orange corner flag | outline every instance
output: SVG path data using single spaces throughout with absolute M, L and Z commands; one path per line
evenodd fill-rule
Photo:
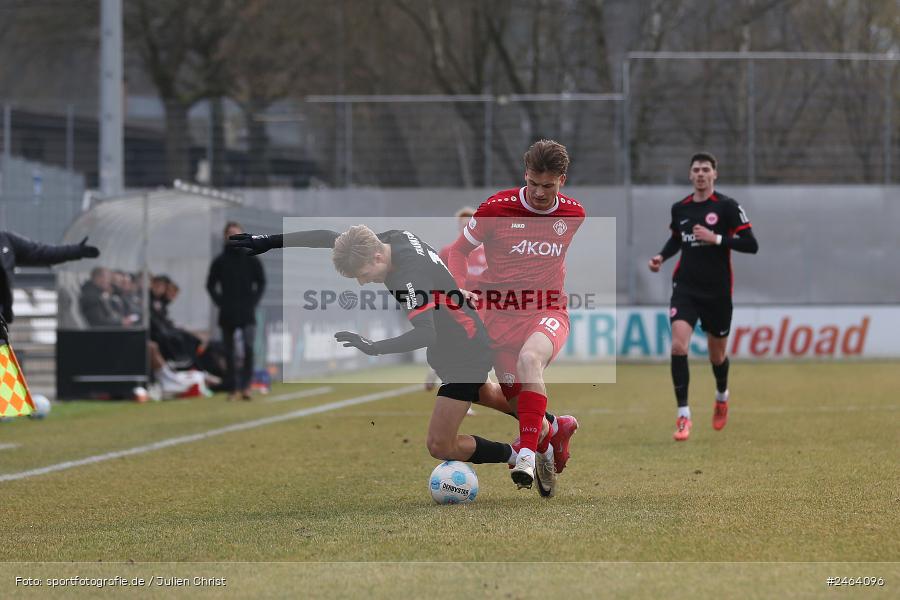
M 30 415 L 34 410 L 34 405 L 23 373 L 19 365 L 11 346 L 7 343 L 0 346 L 0 417 L 9 417 Z

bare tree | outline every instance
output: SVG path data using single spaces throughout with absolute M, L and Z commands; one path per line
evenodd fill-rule
M 134 0 L 125 4 L 126 49 L 136 53 L 143 68 L 152 82 L 164 106 L 166 141 L 166 175 L 168 179 L 190 179 L 190 141 L 188 112 L 198 101 L 208 98 L 221 98 L 227 88 L 227 84 L 222 44 L 236 23 L 237 12 L 243 3 L 239 0 L 193 0 L 189 3 L 178 0 Z
M 97 96 L 97 86 L 86 82 L 97 82 L 98 35 L 100 15 L 98 0 L 85 0 L 81 2 L 26 2 L 22 0 L 0 0 L 0 100 L 26 106 L 30 109 L 60 114 L 64 112 L 66 104 L 72 104 L 80 113 L 93 114 Z
M 255 186 L 267 185 L 269 173 L 269 142 L 263 115 L 274 103 L 285 98 L 311 92 L 313 82 L 319 81 L 324 74 L 316 69 L 326 49 L 323 37 L 318 28 L 319 9 L 306 3 L 285 2 L 280 0 L 247 0 L 240 8 L 235 18 L 237 26 L 221 48 L 225 63 L 225 78 L 227 82 L 227 93 L 241 108 L 246 129 L 249 165 L 247 184 Z

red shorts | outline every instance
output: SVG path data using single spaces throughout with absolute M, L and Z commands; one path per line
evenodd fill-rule
M 544 333 L 553 345 L 553 352 L 550 361 L 554 359 L 566 343 L 570 326 L 567 310 L 547 310 L 532 313 L 493 311 L 485 311 L 484 316 L 485 325 L 491 340 L 491 347 L 494 353 L 494 370 L 506 398 L 511 399 L 518 395 L 522 387 L 517 372 L 517 361 L 522 347 L 531 335 L 536 332 Z

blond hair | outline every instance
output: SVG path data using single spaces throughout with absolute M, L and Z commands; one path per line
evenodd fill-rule
M 475 208 L 468 206 L 464 206 L 455 213 L 455 217 L 460 218 L 466 217 L 470 217 L 474 216 L 475 212 Z
M 365 225 L 356 225 L 337 237 L 334 243 L 332 259 L 335 268 L 343 277 L 355 278 L 361 269 L 373 261 L 376 253 L 383 251 L 383 244 L 374 232 Z

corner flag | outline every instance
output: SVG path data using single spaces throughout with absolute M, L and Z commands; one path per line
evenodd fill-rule
M 12 348 L 7 341 L 1 340 L 5 342 L 0 346 L 0 417 L 9 417 L 30 415 L 34 410 L 34 405 L 23 373 L 19 365 Z

